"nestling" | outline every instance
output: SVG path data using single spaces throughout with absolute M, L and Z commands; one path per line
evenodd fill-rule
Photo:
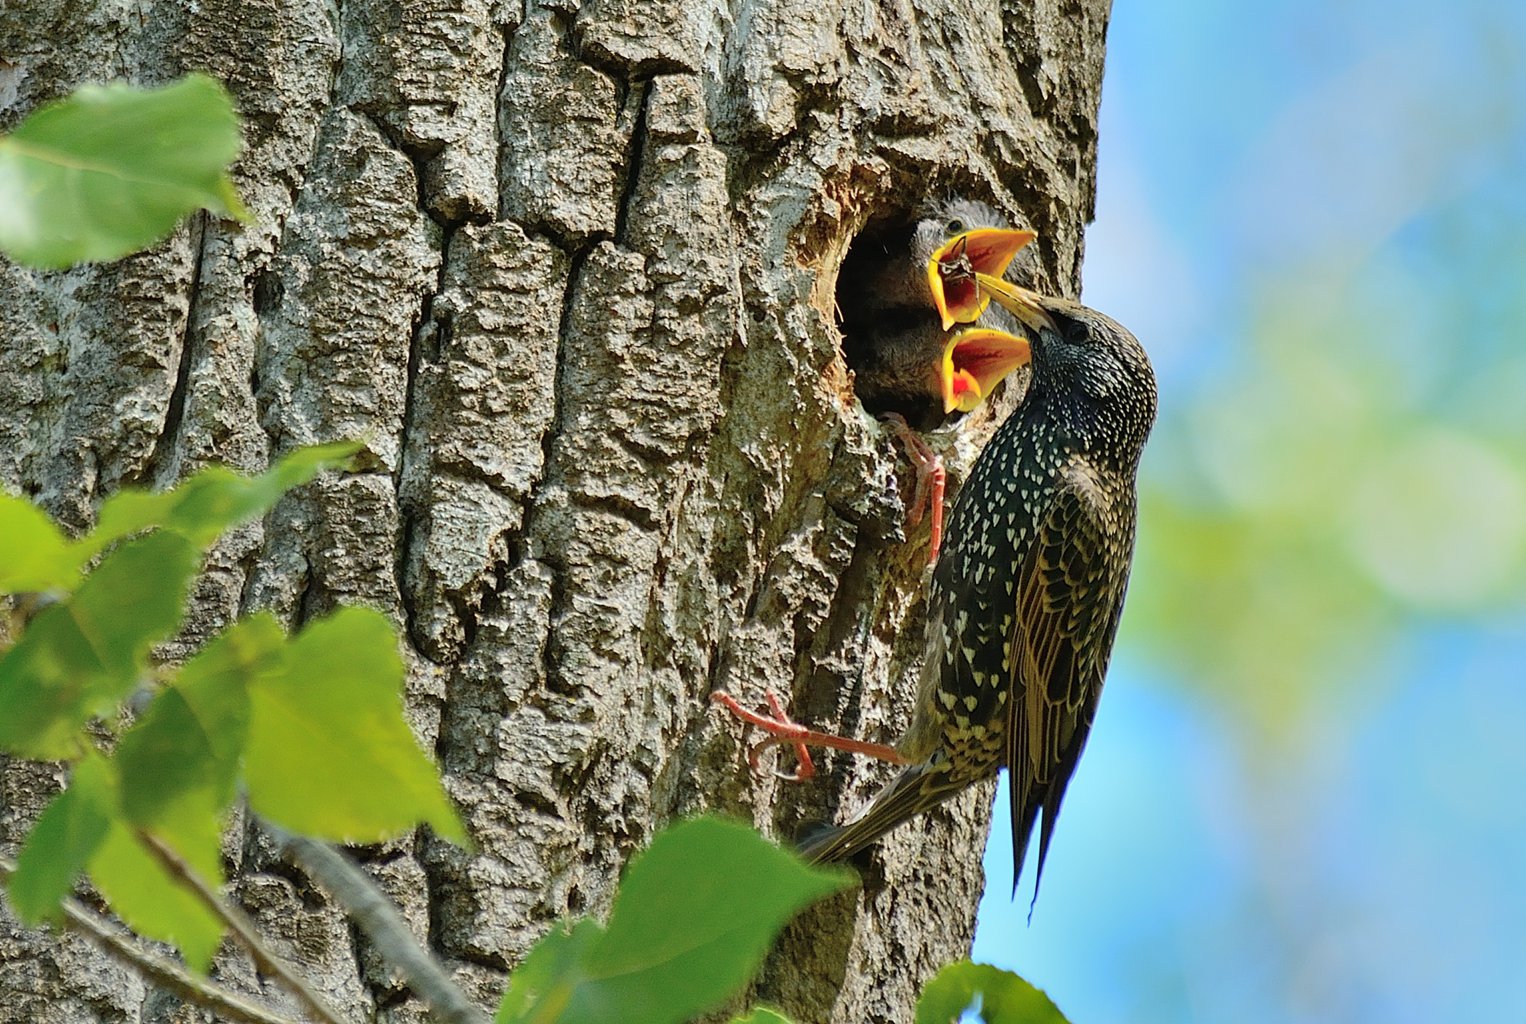
M 1004 377 L 1028 360 L 1027 344 L 1015 319 L 999 307 L 991 309 L 978 326 L 966 326 L 986 312 L 988 301 L 979 294 L 972 276 L 978 272 L 1001 278 L 1017 252 L 1035 237 L 1031 231 L 1009 230 L 995 209 L 970 200 L 954 199 L 932 206 L 922 218 L 899 234 L 861 236 L 844 265 L 838 290 L 843 302 L 844 353 L 854 374 L 856 392 L 866 411 L 885 420 L 906 447 L 918 474 L 907 525 L 915 525 L 930 502 L 933 520 L 929 546 L 929 563 L 936 560 L 942 532 L 943 463 L 919 435 L 977 407 Z M 946 286 L 933 256 L 956 244 L 963 276 Z

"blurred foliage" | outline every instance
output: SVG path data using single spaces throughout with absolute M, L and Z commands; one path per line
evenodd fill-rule
M 252 806 L 278 824 L 332 840 L 379 841 L 426 821 L 447 839 L 466 839 L 430 761 L 416 744 L 402 714 L 403 668 L 394 631 L 379 612 L 344 608 L 289 639 L 269 614 L 241 619 L 176 671 L 153 666 L 152 648 L 179 628 L 188 587 L 208 547 L 231 525 L 265 513 L 287 490 L 348 461 L 360 446 L 346 442 L 294 451 L 264 475 L 247 480 L 223 468 L 208 468 L 167 493 L 122 493 L 103 503 L 96 530 L 72 542 L 18 498 L 0 496 L 0 522 L 20 525 L 13 534 L 0 532 L 0 582 L 42 590 L 40 610 L 0 658 L 0 750 L 20 756 L 73 762 L 72 783 L 52 801 L 30 833 L 8 884 L 11 901 L 24 920 L 56 919 L 79 874 L 86 872 L 117 914 L 141 934 L 174 942 L 191 966 L 204 971 L 222 935 L 222 924 L 155 855 L 148 837 L 172 850 L 203 883 L 221 884 L 220 825 L 239 790 L 247 790 Z M 161 685 L 109 755 L 98 752 L 93 719 L 116 720 L 120 702 L 157 672 Z
M 978 1006 L 975 1014 L 982 1024 L 1067 1024 L 1066 1018 L 1044 994 L 1014 973 L 986 964 L 974 963 L 966 959 L 945 966 L 928 984 L 920 997 L 916 1012 L 915 1024 L 955 1024 L 968 1017 L 966 1011 Z
M 1526 593 L 1526 355 L 1501 340 L 1526 335 L 1526 302 L 1519 287 L 1504 287 L 1495 269 L 1526 265 L 1526 242 L 1477 216 L 1476 205 L 1462 200 L 1414 211 L 1413 218 L 1350 266 L 1339 260 L 1252 279 L 1242 347 L 1226 370 L 1168 394 L 1143 475 L 1140 548 L 1123 643 L 1153 652 L 1169 674 L 1226 699 L 1230 710 L 1274 731 L 1297 728 L 1319 693 L 1397 675 L 1416 620 L 1465 618 L 1514 604 Z M 1472 265 L 1499 287 L 1475 290 L 1457 272 Z
M 618 1020 L 630 1024 L 679 1024 L 726 1001 L 751 979 L 783 925 L 799 910 L 849 884 L 849 872 L 813 867 L 767 841 L 746 825 L 699 817 L 670 827 L 657 835 L 649 848 L 631 860 L 604 928 L 588 917 L 558 926 L 534 946 L 513 975 L 496 1017 L 498 1023 L 593 1024 Z M 774 1011 L 757 1011 L 752 1019 L 767 1022 Z
M 226 170 L 241 149 L 240 121 L 223 86 L 204 75 L 192 75 L 164 88 L 145 90 L 122 84 L 83 87 L 65 99 L 36 110 L 9 135 L 0 137 L 0 250 L 24 265 L 59 268 L 83 261 L 117 259 L 150 245 L 167 235 L 182 217 L 202 207 L 231 218 L 248 219 Z

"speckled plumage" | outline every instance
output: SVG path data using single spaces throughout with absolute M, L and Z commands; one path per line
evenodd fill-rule
M 911 763 L 854 821 L 808 838 L 801 851 L 817 860 L 849 856 L 901 823 L 1006 766 L 1010 768 L 1015 872 L 1020 871 L 1032 829 L 1043 811 L 1038 870 L 1040 875 L 1059 807 L 1093 721 L 1124 598 L 1135 537 L 1137 465 L 1156 410 L 1156 385 L 1147 357 L 1133 335 L 1108 318 L 1069 300 L 1039 297 L 1037 310 L 1023 315 L 1032 351 L 1032 378 L 1022 406 L 1003 423 L 981 454 L 957 499 L 930 589 L 928 649 L 912 725 L 897 748 Z

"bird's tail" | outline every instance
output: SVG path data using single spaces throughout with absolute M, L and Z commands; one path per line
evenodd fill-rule
M 798 845 L 798 851 L 808 862 L 841 861 L 860 851 L 900 824 L 958 794 L 969 783 L 951 780 L 945 763 L 936 761 L 909 766 L 883 789 L 857 817 L 842 825 L 822 828 L 805 836 Z

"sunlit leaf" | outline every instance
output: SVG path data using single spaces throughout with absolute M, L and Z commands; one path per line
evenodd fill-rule
M 113 911 L 137 933 L 176 944 L 190 967 L 205 972 L 221 938 L 223 924 L 193 893 L 167 872 L 119 817 L 110 826 L 104 841 L 87 867 L 92 881 L 109 902 Z M 165 831 L 175 838 L 167 840 L 190 866 L 214 891 L 222 885 L 219 851 L 219 821 L 208 809 L 180 804 L 177 817 Z
M 586 976 L 583 966 L 586 950 L 604 934 L 595 921 L 585 918 L 574 923 L 558 922 L 530 951 L 523 962 L 513 973 L 508 991 L 504 994 L 495 1017 L 496 1024 L 547 1024 L 564 1021 L 563 1015 Z
M 132 688 L 144 668 L 150 648 L 167 637 L 179 623 L 189 578 L 199 566 L 200 552 L 179 534 L 160 532 L 126 543 L 110 554 L 68 600 L 44 609 L 0 661 L 0 749 L 38 759 L 69 757 L 78 754 L 77 730 L 92 716 L 109 712 Z
M 11 905 L 25 922 L 31 923 L 58 918 L 60 901 L 72 891 L 76 880 L 107 837 L 114 805 L 109 769 L 99 757 L 87 756 L 77 764 L 69 787 L 55 797 L 33 827 L 17 860 L 17 867 L 8 884 Z
M 263 474 L 252 478 L 241 476 L 222 466 L 207 467 L 171 491 L 159 492 L 123 491 L 102 503 L 97 526 L 87 541 L 99 549 L 112 541 L 157 525 L 173 529 L 205 547 L 231 526 L 266 513 L 288 490 L 307 482 L 323 469 L 340 467 L 362 447 L 357 442 L 346 441 L 305 447 L 289 453 Z
M 986 1024 L 1068 1024 L 1067 1020 L 1047 997 L 1016 974 L 989 965 L 963 960 L 944 967 L 927 985 L 918 1001 L 915 1024 L 956 1024 L 968 1009 L 979 1003 L 979 1019 Z
M 515 974 L 499 1014 L 500 1022 L 543 1021 L 578 1024 L 619 1020 L 628 1024 L 676 1024 L 723 1002 L 749 981 L 782 926 L 799 910 L 847 884 L 845 875 L 808 866 L 740 824 L 700 817 L 665 830 L 631 863 L 612 908 L 607 931 L 592 931 L 585 921 L 569 934 L 564 930 L 531 953 L 529 975 Z
M 18 262 L 41 267 L 65 267 L 77 262 L 117 259 L 165 237 L 182 217 L 201 207 L 229 217 L 247 218 L 225 170 L 240 151 L 239 121 L 225 90 L 209 77 L 194 75 L 162 89 L 142 90 L 121 84 L 82 87 L 70 97 L 37 110 L 10 135 L 0 139 L 0 248 Z
M 267 674 L 252 682 L 246 769 L 251 805 L 261 814 L 292 831 L 339 841 L 379 841 L 425 821 L 444 837 L 464 842 L 465 833 L 439 782 L 433 764 L 419 748 L 402 715 L 401 693 L 404 675 L 395 634 L 383 616 L 369 609 L 346 608 L 310 625 L 290 643 L 285 672 Z
M 78 561 L 71 556 L 67 539 L 48 516 L 31 503 L 19 498 L 0 495 L 0 593 L 12 593 L 72 589 L 78 579 Z
M 129 821 L 146 828 L 163 824 L 174 805 L 184 802 L 220 813 L 232 799 L 235 781 L 247 737 L 249 714 L 248 690 L 253 680 L 282 667 L 285 636 L 272 617 L 263 613 L 238 623 L 208 645 L 184 666 L 172 684 L 159 694 L 136 723 L 124 734 L 115 754 L 123 812 Z
M 58 796 L 40 818 L 19 858 L 10 886 L 11 901 L 24 920 L 33 921 L 57 917 L 59 901 L 70 893 L 80 872 L 87 869 L 95 886 L 106 896 L 114 912 L 140 934 L 176 943 L 191 966 L 204 971 L 221 937 L 222 924 L 190 891 L 178 883 L 142 845 L 121 817 L 111 766 L 94 754 L 80 760 L 68 789 Z M 221 884 L 218 817 L 210 808 L 183 801 L 165 815 L 162 835 L 195 872 L 215 888 Z

